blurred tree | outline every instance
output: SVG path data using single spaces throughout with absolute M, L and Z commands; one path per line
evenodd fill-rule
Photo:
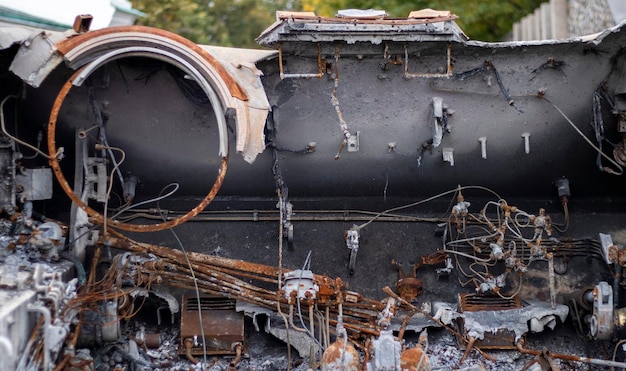
M 337 10 L 350 8 L 365 9 L 384 9 L 391 17 L 407 17 L 410 11 L 426 8 L 441 10 L 449 10 L 458 16 L 457 22 L 470 38 L 485 41 L 500 41 L 512 28 L 513 23 L 534 10 L 543 2 L 548 0 L 477 0 L 473 1 L 463 0 L 301 0 L 302 8 L 308 11 L 313 11 L 322 16 L 334 16 Z
M 146 17 L 139 19 L 137 23 L 171 31 L 200 44 L 205 44 L 242 47 L 259 47 L 254 40 L 263 30 L 275 21 L 275 11 L 280 10 L 295 10 L 314 11 L 317 15 L 333 17 L 339 9 L 357 8 L 362 9 L 384 9 L 391 17 L 406 17 L 411 10 L 430 8 L 441 10 L 449 10 L 460 17 L 457 22 L 470 38 L 485 41 L 499 41 L 511 30 L 513 23 L 532 11 L 546 0 L 418 0 L 132 0 L 133 7 L 146 13 Z
M 259 47 L 254 40 L 263 30 L 275 21 L 275 11 L 286 9 L 300 9 L 299 0 L 132 0 L 133 8 L 145 12 L 148 16 L 138 19 L 137 24 L 160 28 L 180 35 L 200 44 L 243 47 Z

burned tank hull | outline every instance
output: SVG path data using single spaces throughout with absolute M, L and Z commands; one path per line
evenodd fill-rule
M 166 31 L 133 25 L 86 32 L 84 26 L 64 33 L 35 30 L 0 29 L 2 76 L 0 167 L 4 186 L 0 190 L 0 348 L 8 356 L 0 359 L 0 369 L 45 369 L 82 366 L 167 368 L 218 367 L 236 369 L 241 361 L 252 369 L 301 367 L 290 361 L 298 351 L 302 367 L 343 368 L 347 354 L 353 367 L 371 370 L 399 370 L 401 360 L 413 369 L 466 365 L 494 369 L 531 367 L 533 363 L 574 362 L 572 367 L 625 367 L 621 359 L 603 359 L 601 350 L 624 338 L 623 269 L 625 261 L 624 175 L 626 126 L 624 24 L 590 37 L 517 43 L 485 43 L 469 40 L 454 22 L 452 13 L 426 10 L 399 20 L 382 15 L 324 18 L 308 13 L 284 13 L 256 40 L 269 51 L 200 46 Z M 486 353 L 502 349 L 520 353 L 503 360 Z M 289 343 L 288 348 L 267 339 L 270 335 Z M 535 351 L 548 344 L 550 352 Z
M 524 43 L 484 43 L 466 40 L 461 31 L 451 27 L 444 34 L 426 33 L 418 41 L 391 34 L 385 37 L 362 35 L 365 31 L 341 29 L 312 43 L 304 32 L 285 41 L 272 39 L 279 28 L 271 29 L 258 40 L 270 46 L 281 44 L 281 62 L 275 53 L 233 52 L 236 58 L 257 61 L 256 89 L 262 83 L 261 111 L 270 112 L 267 126 L 262 118 L 256 120 L 254 132 L 240 129 L 234 118 L 227 128 L 215 118 L 224 114 L 214 110 L 201 87 L 176 67 L 146 54 L 114 59 L 93 73 L 91 85 L 72 88 L 71 95 L 60 106 L 57 141 L 71 154 L 74 145 L 71 134 L 97 125 L 89 107 L 95 105 L 106 115 L 107 135 L 111 145 L 129 150 L 123 170 L 147 181 L 142 184 L 149 198 L 165 186 L 201 169 L 197 177 L 180 182 L 184 196 L 201 196 L 213 180 L 226 142 L 232 152 L 242 152 L 242 137 L 249 135 L 259 156 L 233 156 L 220 194 L 229 196 L 268 197 L 275 193 L 273 166 L 279 164 L 292 196 L 423 196 L 461 184 L 484 184 L 517 196 L 551 196 L 557 179 L 567 176 L 583 196 L 616 195 L 624 181 L 603 171 L 603 167 L 615 168 L 588 143 L 585 137 L 597 145 L 596 133 L 614 144 L 622 141 L 612 101 L 623 85 L 622 33 L 619 27 L 592 38 Z M 23 105 L 43 107 L 35 112 L 25 111 L 34 132 L 47 119 L 56 95 L 72 70 L 61 64 L 41 87 L 27 93 Z M 239 66 L 243 81 L 256 73 Z M 250 114 L 232 107 L 231 117 L 244 117 Z M 613 147 L 603 149 L 613 159 Z M 219 56 L 220 48 L 208 50 Z M 385 23 L 372 23 L 380 29 Z M 72 176 L 72 163 L 66 171 Z M 352 137 L 348 146 L 345 134 Z

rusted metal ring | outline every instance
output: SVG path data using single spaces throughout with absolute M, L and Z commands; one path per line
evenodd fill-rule
M 62 105 L 73 84 L 74 79 L 82 73 L 84 66 L 74 73 L 66 82 L 60 90 L 55 101 L 50 114 L 47 141 L 48 139 L 49 162 L 54 174 L 62 188 L 67 195 L 79 208 L 83 210 L 98 223 L 104 223 L 104 216 L 84 203 L 71 187 L 62 172 L 58 157 L 58 150 L 55 143 L 57 119 Z M 130 224 L 107 218 L 107 226 L 118 229 L 135 232 L 153 232 L 175 227 L 185 222 L 199 214 L 214 198 L 222 185 L 228 166 L 228 155 L 221 157 L 221 165 L 216 179 L 212 187 L 209 192 L 199 204 L 187 213 L 178 218 L 166 222 L 153 224 Z

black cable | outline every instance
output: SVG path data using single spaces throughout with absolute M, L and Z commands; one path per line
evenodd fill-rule
M 491 61 L 486 61 L 483 66 L 469 70 L 464 72 L 458 73 L 453 76 L 460 81 L 478 74 L 482 74 L 486 72 L 492 71 L 499 87 L 501 92 L 509 105 L 516 109 L 520 113 L 525 113 L 515 105 L 515 103 L 511 97 L 502 80 L 498 71 Z

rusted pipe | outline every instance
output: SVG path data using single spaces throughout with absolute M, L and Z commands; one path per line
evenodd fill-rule
M 170 259 L 175 262 L 189 260 L 198 264 L 202 264 L 213 265 L 238 271 L 250 273 L 256 273 L 268 277 L 278 277 L 279 269 L 275 267 L 239 260 L 225 258 L 193 252 L 187 252 L 187 254 L 181 251 L 161 246 L 137 242 L 117 232 L 111 230 L 111 235 L 116 237 L 109 236 L 105 239 L 101 239 L 100 243 L 107 244 L 127 251 L 152 253 L 161 257 Z M 314 274 L 313 276 L 316 281 L 334 285 L 334 289 L 342 289 L 346 284 L 339 279 L 332 280 L 325 276 Z M 292 270 L 283 269 L 284 274 Z
M 233 298 L 256 304 L 269 309 L 283 308 L 288 311 L 287 300 L 281 292 L 257 286 L 240 277 L 250 277 L 256 273 L 260 277 L 278 277 L 276 268 L 268 266 L 196 253 L 189 253 L 188 258 L 195 273 L 199 290 L 205 293 Z M 110 236 L 100 241 L 111 246 L 136 253 L 151 253 L 162 259 L 156 263 L 152 261 L 142 266 L 138 271 L 138 279 L 143 280 L 143 286 L 153 282 L 165 282 L 172 287 L 188 287 L 191 282 L 189 267 L 181 262 L 187 261 L 181 251 L 159 246 L 136 242 L 112 230 Z M 358 302 L 344 302 L 343 319 L 345 328 L 354 336 L 364 334 L 379 335 L 378 328 L 370 321 L 384 305 L 376 300 L 364 298 L 356 293 L 349 293 Z M 327 315 L 325 339 L 329 343 L 329 326 L 337 321 L 330 318 L 330 311 L 334 319 L 338 316 L 336 307 L 348 293 L 344 292 L 345 284 L 339 279 L 332 279 L 326 276 L 315 275 L 320 285 L 325 287 L 337 299 L 330 299 L 324 303 Z M 216 267 L 228 267 L 225 272 Z M 290 317 L 293 324 L 293 305 Z M 311 306 L 308 313 L 311 314 Z
M 191 352 L 193 347 L 193 341 L 191 338 L 187 338 L 184 342 L 186 353 L 185 353 L 188 360 L 194 364 L 198 364 L 199 362 L 192 354 Z
M 70 340 L 69 347 L 67 348 L 75 349 L 76 344 L 82 328 L 84 311 L 80 311 L 78 315 L 78 322 L 75 327 L 74 332 Z M 56 367 L 53 371 L 60 371 L 65 369 L 66 364 L 70 361 L 73 356 L 72 354 L 67 354 L 62 360 Z
M 563 354 L 549 352 L 545 352 L 549 357 L 556 358 L 566 361 L 572 361 L 585 363 L 608 367 L 618 367 L 626 370 L 626 362 L 619 362 L 585 357 Z M 523 347 L 523 340 L 519 339 L 516 344 L 517 349 L 520 353 L 537 356 L 542 354 L 542 351 L 536 350 L 527 349 Z
M 459 366 L 460 365 L 466 360 L 470 353 L 472 348 L 474 347 L 475 341 L 476 340 L 473 336 L 469 338 L 469 341 L 466 347 L 466 349 L 463 356 L 462 357 L 459 362 Z
M 237 343 L 235 346 L 236 355 L 235 359 L 233 359 L 229 365 L 229 371 L 235 371 L 237 367 L 237 366 L 240 361 L 242 357 L 242 349 L 243 347 L 241 343 Z
M 311 301 L 309 305 L 309 315 L 310 329 L 310 333 L 311 337 L 315 337 L 314 315 L 313 306 L 313 302 Z

